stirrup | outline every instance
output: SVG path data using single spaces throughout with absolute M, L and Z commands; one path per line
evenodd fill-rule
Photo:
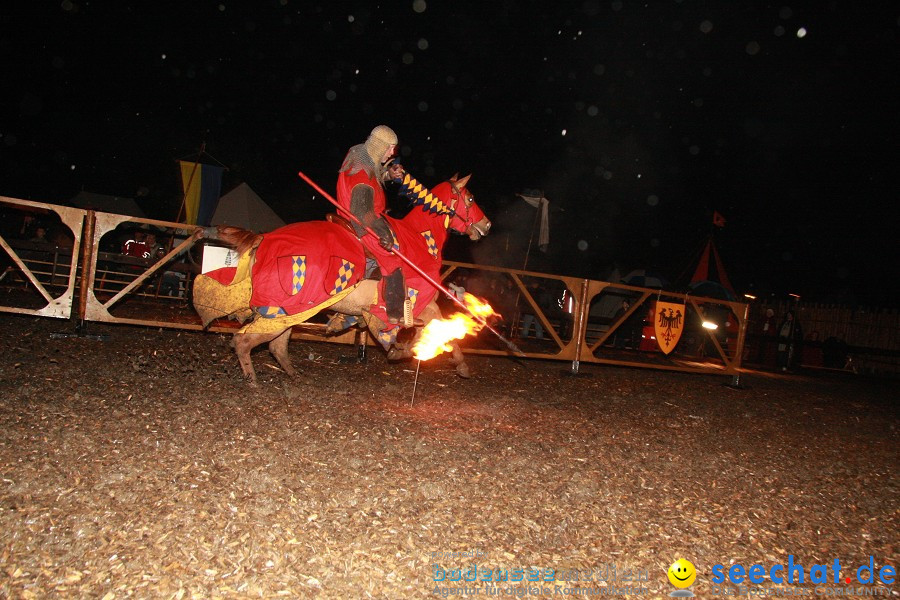
M 403 322 L 402 326 L 406 328 L 412 327 L 414 323 L 414 320 L 412 312 L 412 301 L 408 298 L 404 300 L 403 307 Z
M 424 326 L 424 321 L 414 318 L 412 310 L 412 303 L 410 299 L 406 299 L 403 304 L 403 315 L 401 319 L 389 318 L 389 323 L 399 325 L 403 328 L 418 327 Z

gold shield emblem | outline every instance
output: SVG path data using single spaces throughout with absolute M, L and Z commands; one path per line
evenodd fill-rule
M 685 304 L 679 304 L 661 301 L 657 301 L 656 306 L 654 328 L 657 342 L 663 353 L 668 354 L 674 349 L 680 339 L 683 330 L 685 313 Z

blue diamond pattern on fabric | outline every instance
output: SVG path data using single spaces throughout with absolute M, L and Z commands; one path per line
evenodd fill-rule
M 427 230 L 420 233 L 425 240 L 427 248 L 430 254 L 436 259 L 438 255 L 438 250 L 435 238 L 430 230 Z
M 399 327 L 395 327 L 387 331 L 382 331 L 377 335 L 377 339 L 382 345 L 385 349 L 389 349 L 390 346 L 396 341 L 397 335 L 400 329 Z
M 293 273 L 292 286 L 292 295 L 296 295 L 302 288 L 305 282 L 306 272 L 306 259 L 305 254 L 301 256 L 292 256 L 293 260 L 292 269 Z
M 352 262 L 342 259 L 342 264 L 338 271 L 338 275 L 335 281 L 333 289 L 330 294 L 334 295 L 343 291 L 347 288 L 352 278 L 355 266 Z
M 282 307 L 274 306 L 261 306 L 256 308 L 256 312 L 263 318 L 274 318 L 286 315 L 286 313 Z

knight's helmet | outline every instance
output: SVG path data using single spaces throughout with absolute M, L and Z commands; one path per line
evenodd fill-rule
M 389 127 L 385 125 L 379 125 L 374 128 L 365 142 L 365 148 L 368 155 L 373 161 L 375 165 L 380 165 L 383 157 L 389 146 L 398 144 L 398 138 L 395 132 Z

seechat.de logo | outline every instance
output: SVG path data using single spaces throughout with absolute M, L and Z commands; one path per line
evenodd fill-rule
M 876 568 L 874 557 L 870 555 L 868 563 L 857 567 L 850 567 L 845 570 L 839 559 L 835 558 L 831 563 L 811 565 L 807 570 L 801 563 L 795 562 L 793 555 L 789 555 L 787 564 L 775 564 L 767 568 L 760 564 L 753 564 L 748 568 L 741 564 L 734 564 L 727 568 L 718 563 L 712 567 L 712 584 L 721 584 L 727 581 L 735 585 L 764 583 L 767 579 L 774 583 L 803 584 L 807 583 L 820 584 L 872 584 L 891 585 L 895 582 L 896 570 L 892 565 L 886 565 Z

